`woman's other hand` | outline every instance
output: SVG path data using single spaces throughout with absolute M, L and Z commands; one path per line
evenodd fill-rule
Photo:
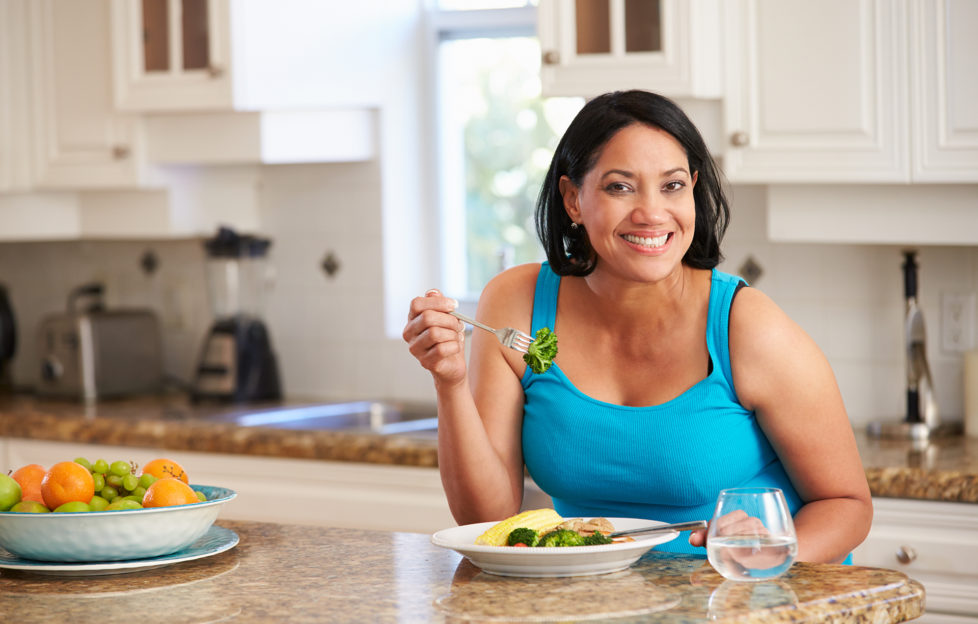
M 449 313 L 458 307 L 458 302 L 441 294 L 439 290 L 433 289 L 426 292 L 423 296 L 412 299 L 409 309 L 408 320 L 402 333 L 403 339 L 408 343 L 410 353 L 432 374 L 436 385 L 452 385 L 464 382 L 466 375 L 466 365 L 464 353 L 464 323 Z

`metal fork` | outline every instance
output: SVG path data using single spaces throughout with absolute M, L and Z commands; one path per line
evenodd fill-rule
M 527 353 L 529 345 L 534 340 L 531 336 L 514 328 L 510 327 L 499 329 L 495 329 L 466 316 L 456 311 L 451 311 L 450 314 L 469 324 L 494 334 L 504 347 L 511 348 L 523 353 Z

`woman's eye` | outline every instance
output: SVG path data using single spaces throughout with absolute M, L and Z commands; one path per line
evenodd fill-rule
M 627 184 L 620 182 L 615 182 L 606 186 L 606 190 L 610 192 L 617 193 L 628 192 L 629 188 Z
M 675 192 L 683 189 L 687 185 L 683 182 L 678 180 L 667 182 L 663 188 L 667 191 Z

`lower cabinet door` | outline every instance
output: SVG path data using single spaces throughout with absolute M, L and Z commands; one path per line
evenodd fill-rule
M 920 622 L 978 622 L 978 513 L 978 504 L 874 498 L 874 523 L 869 536 L 854 552 L 854 564 L 899 570 L 923 584 L 926 591 L 926 611 Z

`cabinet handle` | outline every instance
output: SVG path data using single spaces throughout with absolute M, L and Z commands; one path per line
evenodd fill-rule
M 130 150 L 129 147 L 122 145 L 114 145 L 111 149 L 112 158 L 116 160 L 122 160 L 128 158 L 130 154 Z
M 560 63 L 560 56 L 559 52 L 553 50 L 549 50 L 544 52 L 542 56 L 542 60 L 544 64 L 549 65 L 555 65 Z
M 224 69 L 219 66 L 214 66 L 212 65 L 207 68 L 208 75 L 212 78 L 220 78 L 224 73 Z
M 899 547 L 896 552 L 895 555 L 898 562 L 905 565 L 914 561 L 917 556 L 915 549 L 909 546 L 904 545 Z
M 738 147 L 742 147 L 749 144 L 749 135 L 745 132 L 739 131 L 733 133 L 730 138 L 731 145 Z

